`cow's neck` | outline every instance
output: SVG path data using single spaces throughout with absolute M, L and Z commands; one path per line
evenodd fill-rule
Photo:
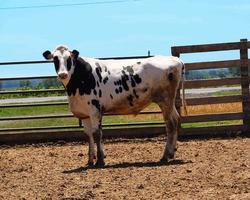
M 71 76 L 69 83 L 67 84 L 66 89 L 68 96 L 75 95 L 76 95 L 77 92 L 77 88 L 79 91 L 79 95 L 90 95 L 92 90 L 94 90 L 96 86 L 96 82 L 94 76 L 92 72 L 93 71 L 91 65 L 87 62 L 81 58 L 78 58 L 75 62 L 75 66 L 74 71 Z

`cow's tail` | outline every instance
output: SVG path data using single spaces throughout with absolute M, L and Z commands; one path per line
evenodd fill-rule
M 186 115 L 188 114 L 187 108 L 187 105 L 185 97 L 185 89 L 184 85 L 185 81 L 185 65 L 182 61 L 182 72 L 181 81 L 182 95 L 182 104 L 185 116 Z

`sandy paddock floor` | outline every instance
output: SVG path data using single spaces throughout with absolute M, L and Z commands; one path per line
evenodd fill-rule
M 178 141 L 178 149 L 175 159 L 167 164 L 161 164 L 158 162 L 162 154 L 165 142 L 163 138 L 154 138 L 156 139 L 126 140 L 105 141 L 106 159 L 106 167 L 99 169 L 92 169 L 85 167 L 87 160 L 87 144 L 73 143 L 63 144 L 65 143 L 30 145 L 21 145 L 12 147 L 0 146 L 0 199 L 117 199 L 212 199 L 233 199 L 237 200 L 241 199 L 250 200 L 250 138 L 200 140 Z

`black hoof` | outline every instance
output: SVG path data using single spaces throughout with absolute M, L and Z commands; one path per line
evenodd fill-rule
M 169 160 L 167 159 L 169 158 L 161 158 L 160 161 L 160 163 L 165 164 L 167 164 Z
M 94 166 L 94 162 L 88 162 L 87 165 L 89 167 L 93 167 Z
M 174 154 L 170 154 L 166 157 L 168 157 L 168 159 L 174 159 Z
M 95 163 L 95 167 L 101 167 L 105 166 L 105 162 L 103 161 L 98 161 Z

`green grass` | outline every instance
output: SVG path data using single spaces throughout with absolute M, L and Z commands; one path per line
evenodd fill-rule
M 31 116 L 35 115 L 58 114 L 63 114 L 70 113 L 67 105 L 58 106 L 43 106 L 35 107 L 37 106 L 32 107 L 28 107 L 12 108 L 0 108 L 0 115 L 1 117 L 5 117 L 24 116 Z
M 33 92 L 34 93 L 29 93 L 25 94 L 27 93 L 19 94 L 2 94 L 0 95 L 0 99 L 13 99 L 22 98 L 37 97 L 44 97 L 59 96 L 65 96 L 65 92 L 60 93 L 60 92 L 51 93 L 51 94 L 48 92 L 37 93 Z
M 78 124 L 78 120 L 75 118 L 63 118 L 59 119 L 46 119 L 32 120 L 28 120 L 10 121 L 5 121 L 0 122 L 0 127 L 3 128 L 13 128 L 30 127 L 38 127 L 55 126 L 73 125 L 77 125 Z

